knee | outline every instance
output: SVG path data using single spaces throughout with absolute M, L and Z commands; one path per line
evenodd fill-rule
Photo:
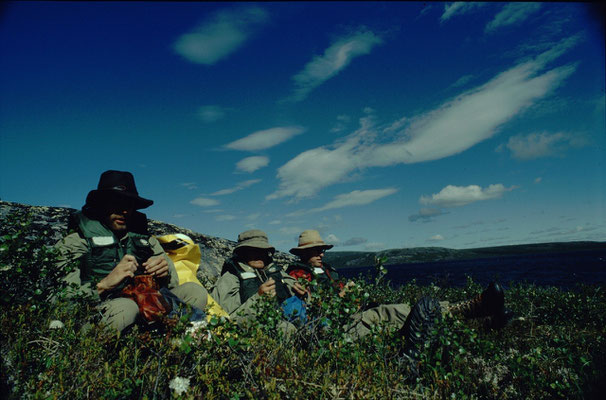
M 193 282 L 188 282 L 183 284 L 172 290 L 174 294 L 187 304 L 191 305 L 203 310 L 207 304 L 208 291 L 203 287 Z
M 102 322 L 111 327 L 119 331 L 121 331 L 130 325 L 134 323 L 139 312 L 139 308 L 136 302 L 127 298 L 119 298 L 108 301 L 102 306 Z

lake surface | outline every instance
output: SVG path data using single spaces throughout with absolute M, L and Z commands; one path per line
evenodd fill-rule
M 505 286 L 509 286 L 510 282 L 526 282 L 546 286 L 555 286 L 563 288 L 572 288 L 578 283 L 597 284 L 606 285 L 606 247 L 605 249 L 555 254 L 543 254 L 510 256 L 464 260 L 443 261 L 424 263 L 415 263 L 387 266 L 388 272 L 386 279 L 396 286 L 402 285 L 413 279 L 424 285 L 434 283 L 440 286 L 465 286 L 468 275 L 476 282 L 485 285 L 495 279 Z M 361 274 L 365 275 L 373 273 L 374 267 L 339 268 L 339 273 L 345 277 L 355 277 Z

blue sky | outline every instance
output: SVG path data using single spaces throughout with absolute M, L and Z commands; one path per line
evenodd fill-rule
M 108 169 L 132 171 L 141 194 L 155 201 L 147 216 L 207 234 L 235 240 L 239 232 L 252 228 L 264 229 L 277 249 L 289 250 L 302 230 L 315 228 L 339 250 L 370 250 L 422 246 L 462 248 L 541 242 L 606 239 L 606 161 L 604 29 L 593 9 L 582 3 L 296 2 L 289 3 L 17 2 L 5 4 L 0 19 L 0 199 L 35 205 L 81 207 L 88 192 L 96 187 L 100 173 Z

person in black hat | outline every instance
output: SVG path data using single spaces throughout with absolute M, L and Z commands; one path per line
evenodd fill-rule
M 89 192 L 82 210 L 72 215 L 68 227 L 73 232 L 56 244 L 61 255 L 58 267 L 63 267 L 75 259 L 77 268 L 66 276 L 67 283 L 76 283 L 79 292 L 89 294 L 98 300 L 103 317 L 102 322 L 120 331 L 134 323 L 141 315 L 140 303 L 124 295 L 124 288 L 133 282 L 134 276 L 142 274 L 151 275 L 159 288 L 166 287 L 181 301 L 202 310 L 206 305 L 208 293 L 204 288 L 191 282 L 178 286 L 178 276 L 173 263 L 163 250 L 158 240 L 147 232 L 147 217 L 137 210 L 149 207 L 154 201 L 139 196 L 133 176 L 130 172 L 108 170 L 101 175 L 97 189 Z

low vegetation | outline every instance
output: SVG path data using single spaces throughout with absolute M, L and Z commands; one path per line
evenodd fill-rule
M 136 327 L 120 335 L 89 321 L 95 313 L 91 300 L 83 297 L 68 299 L 54 264 L 54 255 L 30 230 L 27 219 L 13 215 L 4 223 L 0 246 L 1 315 L 0 330 L 2 373 L 0 398 L 132 398 L 153 399 L 188 398 L 222 399 L 263 398 L 496 398 L 501 399 L 584 398 L 601 397 L 606 379 L 606 293 L 603 286 L 580 286 L 566 292 L 556 288 L 510 283 L 505 300 L 516 316 L 503 330 L 487 331 L 480 321 L 460 321 L 446 316 L 438 325 L 417 366 L 401 355 L 402 341 L 396 330 L 380 326 L 363 339 L 353 340 L 345 328 L 356 310 L 378 303 L 414 302 L 425 294 L 455 303 L 479 293 L 482 287 L 470 280 L 464 288 L 442 288 L 434 285 L 422 286 L 412 282 L 394 289 L 383 280 L 384 268 L 380 259 L 374 279 L 361 279 L 342 299 L 315 286 L 308 311 L 312 322 L 292 336 L 285 336 L 278 326 L 281 317 L 271 300 L 261 304 L 259 322 L 248 327 L 237 326 L 228 320 L 216 318 L 191 326 L 186 319 L 168 321 L 162 330 L 146 330 Z M 329 295 L 334 300 L 320 302 Z

